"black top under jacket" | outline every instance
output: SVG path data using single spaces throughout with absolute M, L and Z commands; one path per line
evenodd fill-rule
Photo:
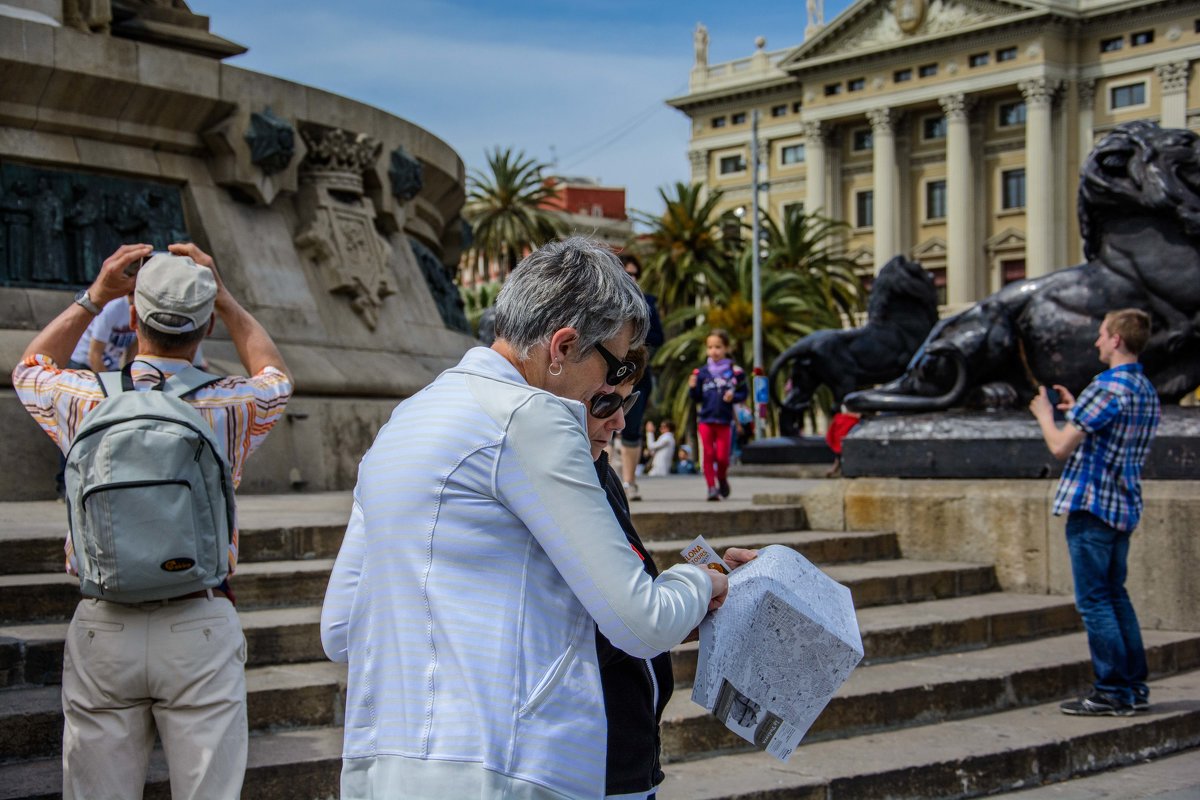
M 608 741 L 606 771 L 606 794 L 623 794 L 650 790 L 662 782 L 665 777 L 660 765 L 659 721 L 674 688 L 670 652 L 662 653 L 648 660 L 633 657 L 615 648 L 598 629 L 596 642 L 608 727 Z M 660 572 L 633 527 L 621 479 L 609 466 L 607 454 L 603 453 L 595 463 L 599 479 L 615 515 L 632 547 L 642 559 L 646 572 L 655 578 Z M 655 681 L 658 688 L 658 703 L 654 703 Z

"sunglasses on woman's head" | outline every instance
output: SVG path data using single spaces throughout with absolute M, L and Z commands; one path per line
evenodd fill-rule
M 618 386 L 626 379 L 633 375 L 637 368 L 632 361 L 618 359 L 602 345 L 597 343 L 595 347 L 607 364 L 608 369 L 606 377 L 606 384 L 612 386 Z
M 624 398 L 618 392 L 596 394 L 590 401 L 590 414 L 597 419 L 605 419 L 611 417 L 620 408 L 623 413 L 628 413 L 640 396 L 640 392 L 634 391 Z

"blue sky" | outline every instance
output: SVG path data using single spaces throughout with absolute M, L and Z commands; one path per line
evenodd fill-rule
M 693 57 L 692 30 L 699 20 L 710 29 L 709 63 L 750 56 L 756 35 L 766 36 L 768 51 L 800 44 L 806 22 L 806 2 L 634 2 L 630 0 L 508 0 L 418 0 L 263 3 L 240 0 L 190 0 L 192 11 L 211 16 L 211 31 L 248 47 L 250 52 L 227 63 L 329 90 L 379 107 L 420 125 L 452 145 L 470 168 L 482 165 L 486 148 L 511 145 L 545 162 L 558 157 L 557 171 L 626 186 L 629 207 L 659 212 L 658 187 L 688 178 L 686 117 L 662 102 L 685 91 Z M 848 0 L 829 0 L 824 11 L 828 21 L 848 5 Z

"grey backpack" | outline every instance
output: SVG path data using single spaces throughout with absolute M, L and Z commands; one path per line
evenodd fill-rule
M 220 379 L 189 366 L 147 391 L 135 391 L 130 364 L 123 371 L 99 374 L 106 398 L 86 416 L 68 453 L 65 473 L 70 531 L 84 596 L 128 603 L 167 599 L 218 586 L 228 574 L 228 548 L 234 525 L 233 484 L 226 455 L 208 423 L 182 397 Z

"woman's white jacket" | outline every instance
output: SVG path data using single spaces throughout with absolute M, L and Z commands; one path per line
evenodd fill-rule
M 615 646 L 636 657 L 651 657 L 679 643 L 703 618 L 712 589 L 703 569 L 678 565 L 652 581 L 629 545 L 597 481 L 586 433 L 584 405 L 530 387 L 511 364 L 491 349 L 474 348 L 455 367 L 397 407 L 361 463 L 350 522 L 330 580 L 321 617 L 322 642 L 329 659 L 349 662 L 341 797 L 518 798 L 602 797 L 604 788 L 606 724 L 594 644 L 592 619 Z

